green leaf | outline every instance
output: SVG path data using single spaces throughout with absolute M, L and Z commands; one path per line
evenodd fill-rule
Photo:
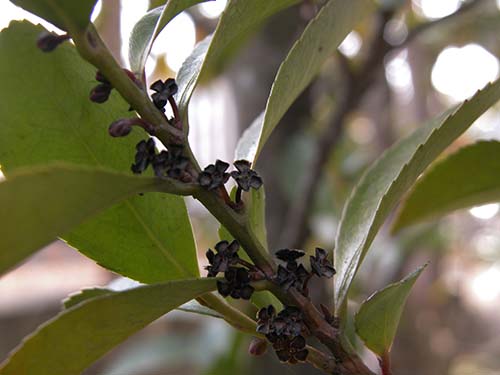
M 220 63 L 222 56 L 226 55 L 228 50 L 232 50 L 238 42 L 243 39 L 265 20 L 274 14 L 298 2 L 300 0 L 254 0 L 250 1 L 246 0 L 229 0 L 224 12 L 222 14 L 216 29 L 212 37 L 207 38 L 197 46 L 190 57 L 186 61 L 178 72 L 177 80 L 179 85 L 179 90 L 177 99 L 183 119 L 187 117 L 187 109 L 190 99 L 195 88 L 200 80 L 207 79 Z
M 165 6 L 158 7 L 150 11 L 145 15 L 134 25 L 129 41 L 129 59 L 131 70 L 141 76 L 143 75 L 145 65 L 153 44 L 156 38 L 169 22 L 184 10 L 194 5 L 211 0 L 169 0 Z
M 0 199 L 4 213 L 0 220 L 3 234 L 0 238 L 0 248 L 4 249 L 0 254 L 0 274 L 11 268 L 40 248 L 52 242 L 60 235 L 65 234 L 88 218 L 94 216 L 101 211 L 135 194 L 150 191 L 160 185 L 158 179 L 126 175 L 100 169 L 70 165 L 53 165 L 48 167 L 31 168 L 11 175 L 4 181 L 0 183 Z
M 356 332 L 364 342 L 367 347 L 379 356 L 389 352 L 396 333 L 405 303 L 413 285 L 423 270 L 428 265 L 424 265 L 400 281 L 389 285 L 383 289 L 375 293 L 364 301 L 355 317 Z
M 288 109 L 302 92 L 318 74 L 323 64 L 332 54 L 347 35 L 373 8 L 373 2 L 369 0 L 354 0 L 346 2 L 345 0 L 330 0 L 323 7 L 314 19 L 310 22 L 300 38 L 293 46 L 288 55 L 281 65 L 275 78 L 267 104 L 264 116 L 261 123 L 257 120 L 253 123 L 252 130 L 245 133 L 250 139 L 240 140 L 240 146 L 251 152 L 245 155 L 240 151 L 238 155 L 244 159 L 252 161 L 256 160 L 262 148 L 272 132 Z M 249 147 L 252 143 L 255 147 Z
M 0 163 L 7 178 L 16 168 L 47 164 L 56 161 L 91 166 L 99 166 L 130 174 L 130 166 L 133 161 L 136 143 L 147 137 L 142 131 L 134 130 L 129 136 L 122 138 L 109 138 L 107 130 L 108 125 L 119 118 L 130 117 L 128 106 L 114 91 L 109 101 L 100 105 L 90 102 L 88 96 L 95 83 L 95 69 L 81 59 L 71 44 L 64 44 L 50 54 L 43 53 L 36 48 L 34 41 L 42 29 L 25 22 L 15 22 L 0 33 L 0 55 L 9 57 L 0 60 L 0 150 Z M 194 276 L 198 275 L 195 246 L 185 204 L 181 197 L 157 193 L 149 193 L 142 196 L 135 196 L 109 209 L 91 220 L 86 221 L 76 229 L 63 237 L 69 244 L 107 268 L 142 282 L 151 283 Z
M 112 294 L 116 292 L 109 289 L 101 288 L 92 288 L 90 289 L 83 289 L 75 293 L 70 295 L 65 299 L 63 301 L 63 305 L 66 310 L 88 300 L 99 297 Z
M 16 5 L 52 23 L 63 30 L 67 30 L 72 32 L 76 31 L 80 31 L 86 28 L 90 21 L 90 17 L 97 0 L 80 0 L 76 1 L 58 0 L 10 0 Z
M 500 142 L 492 141 L 488 142 L 483 141 L 463 148 L 454 154 L 441 161 L 437 162 L 425 175 L 418 180 L 401 209 L 393 226 L 394 232 L 411 225 L 429 219 L 443 216 L 455 210 L 500 201 Z
M 79 374 L 92 363 L 133 334 L 176 307 L 190 300 L 215 289 L 216 284 L 214 279 L 194 279 L 144 286 L 91 299 L 64 311 L 44 324 L 36 331 L 24 340 L 7 361 L 0 365 L 0 375 L 36 374 L 41 375 L 68 375 Z
M 433 160 L 468 128 L 475 120 L 500 99 L 500 79 L 476 93 L 470 100 L 466 101 L 455 110 L 446 113 L 422 126 L 408 137 L 398 142 L 388 150 L 365 172 L 345 205 L 337 234 L 335 254 L 335 265 L 337 272 L 335 286 L 336 307 L 338 312 L 344 302 L 353 279 L 376 234 L 392 210 L 407 190 L 411 187 L 418 177 Z

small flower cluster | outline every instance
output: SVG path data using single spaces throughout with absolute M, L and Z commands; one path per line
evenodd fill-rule
M 245 268 L 237 266 L 240 264 L 245 264 L 239 257 L 237 253 L 239 249 L 238 241 L 234 240 L 230 243 L 226 240 L 218 242 L 215 246 L 215 253 L 211 248 L 206 252 L 206 256 L 210 264 L 206 268 L 208 272 L 207 277 L 215 277 L 220 272 L 224 273 L 224 280 L 217 282 L 218 292 L 225 297 L 230 296 L 235 299 L 242 299 L 249 300 L 255 289 L 250 285 L 251 279 L 251 273 Z
M 297 262 L 297 260 L 305 255 L 304 251 L 292 249 L 282 249 L 276 252 L 276 257 L 281 261 L 285 262 L 286 266 L 278 265 L 276 280 L 281 287 L 285 290 L 293 287 L 300 291 L 304 292 L 306 290 L 308 281 L 312 276 L 313 273 L 319 277 L 324 277 L 331 278 L 336 272 L 331 263 L 327 258 L 327 254 L 325 250 L 320 248 L 316 248 L 315 256 L 310 256 L 311 273 L 307 271 L 305 267 Z
M 264 334 L 272 345 L 280 361 L 293 364 L 305 361 L 308 355 L 308 351 L 305 347 L 307 342 L 302 334 L 307 332 L 307 328 L 303 322 L 302 312 L 298 308 L 291 306 L 285 307 L 282 311 L 277 314 L 273 306 L 269 305 L 268 307 L 260 309 L 257 315 L 257 332 Z
M 149 138 L 147 141 L 143 140 L 136 145 L 135 163 L 131 167 L 132 173 L 139 174 L 147 169 L 151 164 L 157 177 L 168 177 L 180 180 L 186 182 L 190 182 L 190 176 L 186 170 L 189 164 L 189 159 L 183 156 L 183 150 L 182 146 L 170 146 L 168 151 L 164 150 L 157 154 L 153 138 Z
M 230 176 L 236 181 L 238 188 L 236 195 L 236 203 L 241 203 L 241 191 L 249 191 L 250 188 L 259 189 L 263 183 L 262 178 L 257 173 L 257 172 L 251 169 L 251 162 L 244 160 L 240 160 L 233 162 L 237 170 L 229 173 L 227 171 L 229 164 L 218 159 L 215 164 L 210 164 L 199 174 L 198 181 L 201 186 L 210 191 L 218 189 L 224 186 Z

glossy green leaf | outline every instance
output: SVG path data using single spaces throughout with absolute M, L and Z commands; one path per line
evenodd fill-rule
M 257 119 L 253 125 L 253 131 L 248 131 L 246 135 L 252 138 L 240 140 L 240 144 L 246 145 L 245 148 L 250 152 L 246 155 L 238 155 L 244 159 L 252 161 L 256 160 L 262 148 L 272 132 L 288 109 L 302 92 L 318 74 L 323 64 L 332 54 L 351 30 L 373 9 L 373 2 L 369 0 L 330 0 L 323 7 L 314 19 L 310 22 L 300 38 L 291 49 L 288 55 L 281 65 L 275 78 L 267 104 L 264 116 L 261 124 Z
M 16 5 L 52 23 L 61 29 L 71 31 L 77 31 L 85 29 L 90 21 L 90 17 L 97 0 L 80 0 L 76 1 L 58 0 L 10 0 Z
M 178 72 L 177 80 L 179 85 L 179 92 L 177 98 L 181 112 L 184 118 L 186 117 L 187 109 L 190 99 L 195 88 L 199 81 L 210 76 L 212 71 L 217 69 L 221 56 L 223 56 L 247 35 L 268 18 L 274 14 L 298 2 L 300 0 L 254 0 L 250 1 L 246 0 L 229 0 L 225 10 L 222 14 L 215 32 L 212 37 L 207 38 L 197 46 L 190 57 L 186 61 Z
M 108 102 L 100 105 L 90 102 L 88 96 L 95 83 L 95 69 L 81 59 L 70 44 L 62 45 L 50 54 L 39 51 L 33 42 L 42 29 L 25 22 L 15 22 L 0 33 L 0 55 L 9 57 L 0 60 L 0 158 L 1 170 L 8 176 L 17 168 L 51 163 L 57 161 L 90 166 L 101 166 L 128 174 L 134 158 L 136 142 L 147 137 L 141 130 L 134 130 L 129 136 L 122 138 L 109 137 L 107 131 L 109 124 L 117 119 L 131 116 L 127 104 L 114 91 Z M 69 244 L 107 268 L 145 283 L 158 282 L 198 275 L 195 246 L 185 204 L 181 197 L 157 193 L 149 193 L 142 196 L 135 196 L 109 209 L 63 237 Z
M 211 0 L 169 0 L 165 5 L 151 10 L 136 23 L 131 33 L 129 41 L 129 60 L 132 71 L 142 76 L 146 62 L 154 42 L 156 38 L 169 22 L 184 10 L 194 5 Z
M 55 240 L 57 236 L 65 234 L 84 221 L 116 203 L 120 202 L 135 194 L 146 192 L 159 187 L 160 180 L 153 178 L 137 177 L 99 169 L 72 165 L 56 165 L 46 167 L 28 168 L 22 172 L 9 175 L 8 179 L 0 183 L 0 200 L 3 214 L 0 218 L 0 224 L 3 233 L 0 237 L 0 269 L 0 275 L 39 249 Z
M 66 310 L 44 324 L 28 337 L 23 342 L 0 367 L 0 375 L 18 375 L 25 374 L 48 375 L 68 375 L 79 374 L 92 363 L 133 334 L 176 307 L 190 300 L 215 289 L 216 284 L 214 279 L 196 279 L 192 280 L 184 280 L 144 286 L 91 299 Z
M 364 174 L 344 207 L 342 217 L 337 234 L 334 265 L 337 271 L 335 286 L 335 295 L 337 311 L 342 307 L 353 279 L 376 234 L 392 210 L 405 193 L 414 183 L 418 177 L 433 160 L 468 128 L 475 120 L 500 99 L 500 81 L 496 81 L 476 93 L 470 100 L 466 101 L 455 110 L 448 112 L 429 122 L 418 129 L 408 137 L 398 142 L 383 154 Z
M 488 142 L 483 141 L 463 148 L 445 159 L 436 163 L 424 176 L 419 179 L 410 193 L 398 215 L 393 227 L 393 232 L 422 221 L 443 216 L 455 210 L 500 201 L 500 142 L 492 141 Z
M 364 301 L 355 317 L 355 322 L 356 332 L 368 348 L 378 355 L 382 356 L 389 351 L 393 342 L 407 298 L 415 282 L 423 270 L 426 266 L 426 264 L 400 281 L 392 284 L 377 292 Z

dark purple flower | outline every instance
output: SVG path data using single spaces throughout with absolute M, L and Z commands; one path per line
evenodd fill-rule
M 215 164 L 211 164 L 204 169 L 198 176 L 198 181 L 200 185 L 208 190 L 213 190 L 218 188 L 222 186 L 226 183 L 229 178 L 229 174 L 225 172 L 230 165 L 218 159 Z
M 165 112 L 165 107 L 170 97 L 176 94 L 178 90 L 178 87 L 174 79 L 170 78 L 164 82 L 160 80 L 155 81 L 150 87 L 151 90 L 155 91 L 151 97 L 156 107 L 163 112 Z
M 225 272 L 229 270 L 230 266 L 233 266 L 237 264 L 239 259 L 237 252 L 239 249 L 239 244 L 235 239 L 230 243 L 225 240 L 216 243 L 215 248 L 216 252 L 213 252 L 210 248 L 206 253 L 206 255 L 210 265 L 205 268 L 208 270 L 208 277 L 214 277 L 220 272 Z
M 131 165 L 131 169 L 135 174 L 139 174 L 146 170 L 150 163 L 151 164 L 154 159 L 156 155 L 154 139 L 150 138 L 147 141 L 143 140 L 139 142 L 136 146 L 135 163 Z
M 335 275 L 336 271 L 333 266 L 331 262 L 327 258 L 327 253 L 324 249 L 316 248 L 315 251 L 315 256 L 310 256 L 310 260 L 311 268 L 313 273 L 320 277 L 323 276 L 328 278 L 332 278 Z
M 245 191 L 249 191 L 250 188 L 259 189 L 263 183 L 262 179 L 255 171 L 251 169 L 251 162 L 244 160 L 239 160 L 234 162 L 234 166 L 236 167 L 237 171 L 231 172 L 231 177 L 233 177 L 237 183 L 238 187 Z

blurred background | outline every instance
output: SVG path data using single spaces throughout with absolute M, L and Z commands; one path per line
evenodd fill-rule
M 379 0 L 380 10 L 349 34 L 318 77 L 293 105 L 267 144 L 256 169 L 264 176 L 267 198 L 267 222 L 271 250 L 289 246 L 311 251 L 317 246 L 332 250 L 342 206 L 361 173 L 391 144 L 443 110 L 462 101 L 499 76 L 500 36 L 500 1 L 490 0 Z M 399 279 L 426 261 L 431 261 L 410 296 L 392 352 L 395 374 L 500 375 L 500 219 L 498 203 L 457 212 L 437 222 L 420 225 L 393 237 L 387 227 L 378 236 L 359 274 L 352 296 L 352 308 L 377 289 Z M 190 142 L 202 166 L 218 159 L 232 161 L 239 137 L 264 108 L 276 71 L 291 46 L 320 7 L 322 1 L 304 1 L 269 20 L 224 61 L 219 72 L 197 89 L 190 110 Z M 218 319 L 174 311 L 122 344 L 86 371 L 87 375 L 193 375 L 255 374 L 274 370 L 284 374 L 320 374 L 307 366 L 281 366 L 271 352 L 258 359 L 247 356 L 249 338 L 238 334 Z M 102 268 L 58 240 L 0 279 L 0 358 L 4 359 L 23 337 L 59 311 L 64 297 L 85 287 L 107 286 L 119 290 L 134 284 Z M 174 76 L 197 42 L 212 33 L 227 1 L 218 0 L 193 7 L 176 17 L 158 37 L 146 67 L 149 82 Z M 95 8 L 93 20 L 117 59 L 127 66 L 128 38 L 133 26 L 149 9 L 161 5 L 162 1 L 134 0 L 102 0 Z M 200 256 L 200 267 L 205 266 L 204 251 L 217 242 L 217 224 L 197 202 L 188 201 Z M 478 139 L 500 139 L 500 106 L 488 110 L 447 153 Z M 6 28 L 11 20 L 26 19 L 55 31 L 54 27 L 12 5 L 8 0 L 0 0 L 0 29 Z M 331 284 L 314 286 L 317 299 L 330 300 Z M 376 359 L 368 352 L 363 355 L 373 369 L 377 368 Z

